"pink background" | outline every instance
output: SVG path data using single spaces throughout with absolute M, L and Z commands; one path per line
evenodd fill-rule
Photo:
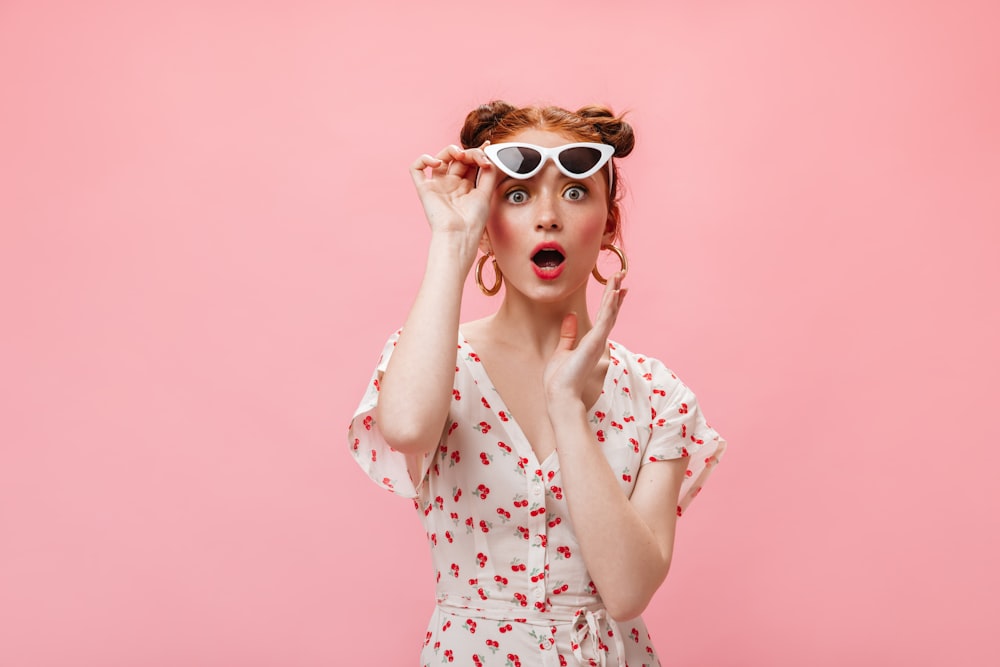
M 614 336 L 634 349 L 660 356 L 696 390 L 712 422 L 732 443 L 727 458 L 681 524 L 673 570 L 645 616 L 668 664 L 681 666 L 994 665 L 998 596 L 997 400 L 1000 185 L 1000 13 L 995 2 L 595 2 L 226 2 L 6 2 L 0 8 L 0 662 L 12 666 L 414 665 L 434 594 L 429 557 L 413 506 L 370 484 L 349 458 L 344 433 L 385 337 L 402 322 L 421 272 L 428 233 L 406 169 L 417 155 L 456 140 L 461 118 L 480 101 L 603 103 L 630 110 L 639 145 L 620 166 L 627 181 L 626 236 L 632 292 Z M 465 306 L 469 319 L 493 307 L 470 283 Z

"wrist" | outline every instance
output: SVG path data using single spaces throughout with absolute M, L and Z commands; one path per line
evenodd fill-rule
M 567 395 L 548 395 L 546 404 L 548 415 L 554 426 L 571 420 L 580 419 L 585 419 L 586 415 L 586 407 L 581 398 Z
M 467 275 L 478 252 L 479 237 L 473 238 L 466 232 L 436 231 L 432 233 L 429 252 L 429 259 L 436 264 L 443 264 L 459 269 L 463 279 Z
M 480 242 L 482 238 L 482 229 L 478 233 L 471 229 L 432 229 L 431 236 L 431 241 L 432 245 L 438 245 L 461 252 L 469 253 L 474 257 L 478 250 Z

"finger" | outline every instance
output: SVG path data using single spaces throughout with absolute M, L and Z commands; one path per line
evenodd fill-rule
M 603 292 L 598 312 L 598 319 L 607 312 L 608 308 L 617 298 L 619 291 L 621 274 L 619 272 L 612 275 L 608 280 Z
M 621 278 L 620 271 L 608 281 L 592 332 L 605 341 L 608 337 L 617 319 L 621 304 L 627 289 L 620 288 Z
M 440 162 L 432 168 L 432 173 L 436 176 L 443 176 L 448 174 L 451 166 L 456 160 L 460 160 L 463 155 L 463 150 L 455 144 L 450 144 L 443 149 L 434 157 Z
M 480 171 L 489 171 L 493 167 L 492 163 L 481 149 L 477 148 L 464 149 L 460 156 L 449 164 L 448 175 L 454 175 L 472 180 L 474 183 L 478 181 Z
M 481 162 L 480 166 L 485 168 L 486 167 L 492 167 L 493 164 L 489 157 L 485 153 L 485 149 L 491 144 L 491 140 L 487 140 L 477 149 L 481 154 Z
M 466 156 L 472 160 L 479 168 L 491 167 L 492 163 L 481 148 L 472 148 L 465 151 Z
M 425 179 L 425 169 L 429 167 L 436 167 L 440 165 L 441 160 L 428 154 L 423 154 L 410 165 L 410 172 L 415 184 L 419 186 Z
M 411 168 L 416 169 L 421 169 L 441 163 L 441 159 L 425 153 L 419 157 L 411 164 Z
M 451 161 L 460 158 L 464 152 L 462 148 L 454 144 L 450 144 L 439 152 L 436 157 L 442 160 Z
M 467 165 L 462 160 L 454 160 L 447 165 L 447 174 L 450 176 L 464 177 L 467 173 L 469 169 Z
M 493 191 L 496 187 L 500 174 L 499 170 L 495 169 L 491 163 L 487 162 L 485 165 L 481 165 L 478 174 L 478 180 L 476 186 L 477 190 L 485 192 L 487 196 L 491 196 Z
M 621 281 L 623 274 L 619 271 L 610 278 L 605 288 L 594 325 L 588 333 L 582 337 L 577 347 L 578 353 L 589 356 L 595 364 L 607 347 L 607 342 L 617 318 L 622 299 L 627 290 L 620 288 Z
M 575 346 L 578 329 L 578 320 L 575 312 L 569 312 L 562 320 L 560 331 L 560 339 L 556 350 L 573 350 Z

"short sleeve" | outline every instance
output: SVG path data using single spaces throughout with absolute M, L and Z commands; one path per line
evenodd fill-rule
M 707 422 L 700 408 L 695 394 L 668 369 L 656 360 L 649 360 L 652 366 L 651 397 L 651 436 L 643 455 L 643 464 L 686 457 L 688 462 L 678 501 L 677 514 L 681 515 L 701 490 L 710 474 L 719 461 L 726 448 L 726 442 Z
M 417 480 L 411 479 L 405 454 L 390 447 L 380 432 L 375 414 L 383 374 L 400 335 L 398 330 L 386 342 L 363 398 L 353 417 L 348 430 L 348 441 L 352 456 L 365 473 L 380 486 L 403 497 L 416 498 L 425 479 L 433 457 L 433 451 L 422 455 Z

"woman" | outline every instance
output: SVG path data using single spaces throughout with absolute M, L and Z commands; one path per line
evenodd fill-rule
M 576 113 L 553 107 L 517 107 L 494 101 L 469 113 L 461 134 L 463 148 L 449 146 L 435 156 L 423 155 L 410 168 L 432 232 L 426 271 L 405 325 L 387 342 L 370 387 L 350 426 L 349 439 L 355 459 L 378 484 L 414 500 L 426 529 L 437 574 L 437 603 L 421 654 L 422 663 L 516 667 L 520 665 L 659 665 L 640 615 L 669 571 L 676 521 L 722 453 L 726 443 L 706 423 L 691 392 L 662 364 L 607 340 L 625 296 L 626 257 L 614 244 L 620 233 L 619 182 L 612 157 L 627 157 L 635 144 L 631 127 L 605 107 L 585 107 Z M 503 299 L 493 316 L 459 325 L 462 286 L 481 250 L 474 274 L 481 289 L 492 296 L 505 286 Z M 609 277 L 593 323 L 588 315 L 587 286 L 590 275 L 605 283 L 595 265 L 602 248 L 618 254 L 623 269 Z

